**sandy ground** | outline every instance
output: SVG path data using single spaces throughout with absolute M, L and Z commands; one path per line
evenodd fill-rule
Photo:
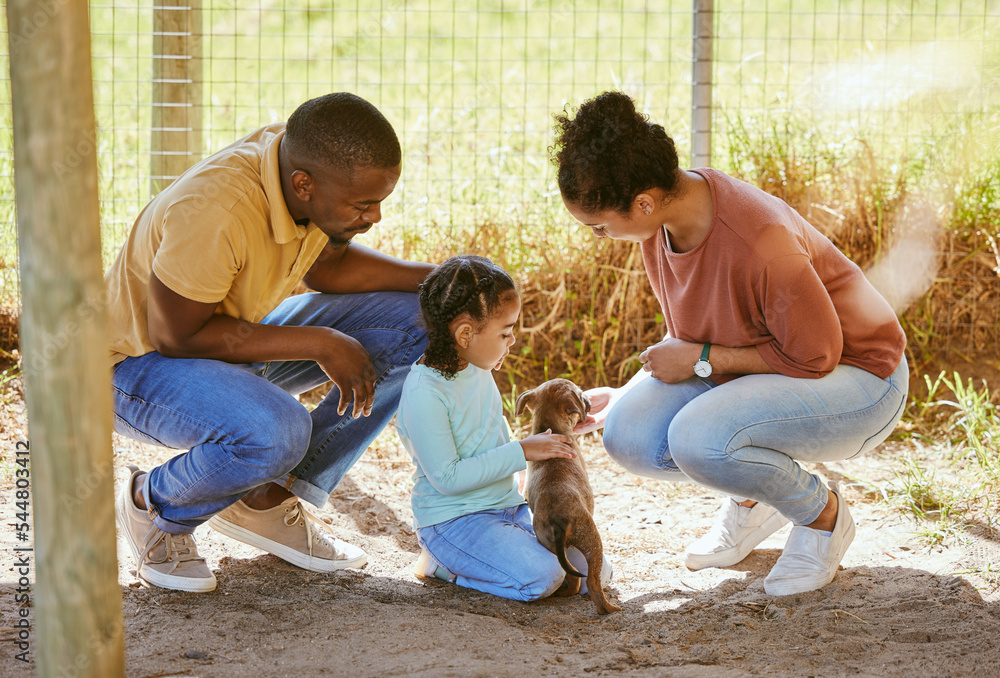
M 326 575 L 310 573 L 202 527 L 196 534 L 201 551 L 218 577 L 218 590 L 208 594 L 177 593 L 139 585 L 127 545 L 119 536 L 120 580 L 126 635 L 127 675 L 133 678 L 327 676 L 526 676 L 615 675 L 699 677 L 778 676 L 1000 676 L 1000 591 L 974 573 L 1000 561 L 1000 543 L 985 537 L 930 550 L 914 535 L 918 523 L 889 508 L 875 489 L 889 477 L 892 451 L 884 447 L 862 459 L 815 469 L 843 483 L 858 534 L 834 582 L 820 591 L 778 599 L 763 594 L 763 579 L 778 556 L 789 528 L 784 528 L 736 567 L 690 572 L 682 566 L 682 548 L 708 528 L 720 499 L 694 486 L 671 485 L 634 477 L 609 460 L 594 435 L 583 441 L 597 498 L 597 519 L 616 575 L 609 592 L 624 611 L 600 618 L 587 597 L 550 599 L 530 604 L 512 602 L 443 583 L 422 584 L 410 571 L 418 552 L 407 499 L 412 465 L 390 428 L 355 467 L 320 513 L 338 536 L 365 548 L 371 561 L 365 568 Z M 15 660 L 13 538 L 14 491 L 8 473 L 0 491 L 0 520 L 5 526 L 0 543 L 0 676 L 30 676 L 32 668 Z M 129 462 L 148 468 L 167 458 L 172 452 L 115 437 L 116 482 L 125 480 Z M 25 438 L 23 405 L 17 400 L 3 406 L 3 442 L 8 472 L 14 441 Z

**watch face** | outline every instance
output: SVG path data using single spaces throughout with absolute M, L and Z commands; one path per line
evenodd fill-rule
M 712 371 L 712 367 L 710 363 L 706 361 L 700 360 L 694 365 L 694 371 L 696 375 L 702 378 L 706 378 L 711 375 Z

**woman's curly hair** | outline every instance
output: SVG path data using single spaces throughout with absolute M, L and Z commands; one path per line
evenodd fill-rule
M 638 112 L 632 99 L 624 93 L 609 90 L 583 103 L 572 120 L 565 110 L 556 116 L 556 141 L 553 147 L 553 161 L 558 169 L 558 184 L 563 197 L 590 214 L 612 210 L 620 214 L 628 214 L 635 196 L 654 186 L 672 194 L 676 187 L 678 160 L 674 142 L 661 125 L 649 122 L 647 116 Z
M 517 295 L 515 283 L 509 275 L 489 259 L 473 255 L 461 255 L 450 258 L 436 267 L 419 287 L 419 300 L 424 323 L 428 331 L 428 344 L 424 356 L 424 364 L 435 369 L 448 379 L 456 378 L 460 363 L 455 342 L 449 327 L 454 319 L 464 313 L 468 314 L 477 325 L 481 327 L 502 310 L 502 304 Z

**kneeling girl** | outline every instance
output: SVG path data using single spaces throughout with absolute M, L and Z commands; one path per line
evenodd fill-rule
M 526 461 L 576 456 L 567 437 L 546 432 L 511 442 L 500 394 L 490 371 L 500 369 L 515 340 L 514 327 L 520 312 L 521 301 L 510 276 L 488 259 L 464 254 L 442 263 L 420 287 L 420 305 L 430 340 L 424 356 L 412 369 L 405 382 L 396 421 L 397 431 L 416 464 L 411 500 L 415 527 L 422 552 L 415 569 L 417 576 L 441 578 L 459 585 L 514 600 L 531 601 L 554 593 L 566 576 L 554 555 L 538 543 L 532 529 L 529 509 L 518 489 L 516 474 L 526 469 Z

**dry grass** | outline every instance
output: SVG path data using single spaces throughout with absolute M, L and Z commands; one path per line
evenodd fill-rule
M 844 161 L 790 148 L 776 131 L 773 146 L 745 141 L 733 150 L 733 166 L 753 168 L 748 172 L 733 174 L 785 200 L 825 234 L 862 269 L 870 269 L 887 258 L 903 239 L 916 237 L 939 255 L 928 289 L 901 310 L 901 321 L 908 335 L 908 355 L 914 389 L 923 389 L 923 375 L 951 369 L 978 378 L 1000 373 L 1000 286 L 997 279 L 1000 268 L 1000 172 L 971 178 L 955 192 L 950 209 L 930 209 L 906 172 L 884 172 L 866 144 L 858 142 L 855 154 Z M 510 245 L 512 226 L 489 222 L 460 237 L 430 245 L 423 242 L 422 253 L 427 260 L 440 261 L 459 252 L 480 252 L 514 274 L 522 295 L 523 305 L 517 345 L 498 377 L 502 391 L 512 394 L 550 378 L 564 376 L 587 386 L 622 384 L 636 371 L 638 353 L 662 338 L 664 326 L 660 310 L 648 284 L 638 244 L 616 241 L 594 241 L 582 229 L 578 244 L 546 243 L 544 233 L 525 233 L 516 248 Z M 531 266 L 524 266 L 524 240 L 535 240 Z M 903 266 L 911 265 L 904 252 Z
M 0 356 L 7 358 L 19 345 L 19 310 L 15 307 L 4 305 L 0 307 Z
M 859 143 L 859 152 L 847 162 L 822 162 L 770 157 L 761 153 L 749 158 L 755 173 L 741 177 L 786 200 L 834 242 L 853 261 L 866 270 L 890 259 L 895 248 L 905 276 L 917 255 L 909 256 L 905 247 L 915 241 L 936 257 L 923 292 L 897 310 L 908 336 L 908 355 L 915 384 L 922 384 L 922 374 L 936 374 L 943 367 L 978 376 L 985 370 L 1000 370 L 1000 285 L 997 280 L 1000 269 L 1000 202 L 982 194 L 1000 195 L 997 174 L 969 185 L 970 196 L 955 195 L 952 208 L 932 207 L 904 173 L 881 172 L 867 147 Z M 646 279 L 638 246 L 614 241 L 571 251 L 562 261 L 550 261 L 545 270 L 522 272 L 518 277 L 524 301 L 519 356 L 509 361 L 505 382 L 530 384 L 556 376 L 566 376 L 588 384 L 618 385 L 633 373 L 638 352 L 661 338 L 664 330 L 660 311 Z M 995 216 L 979 214 L 973 220 L 959 208 L 965 201 L 996 212 Z M 480 252 L 496 252 L 501 264 L 503 248 L 492 242 L 479 242 Z

